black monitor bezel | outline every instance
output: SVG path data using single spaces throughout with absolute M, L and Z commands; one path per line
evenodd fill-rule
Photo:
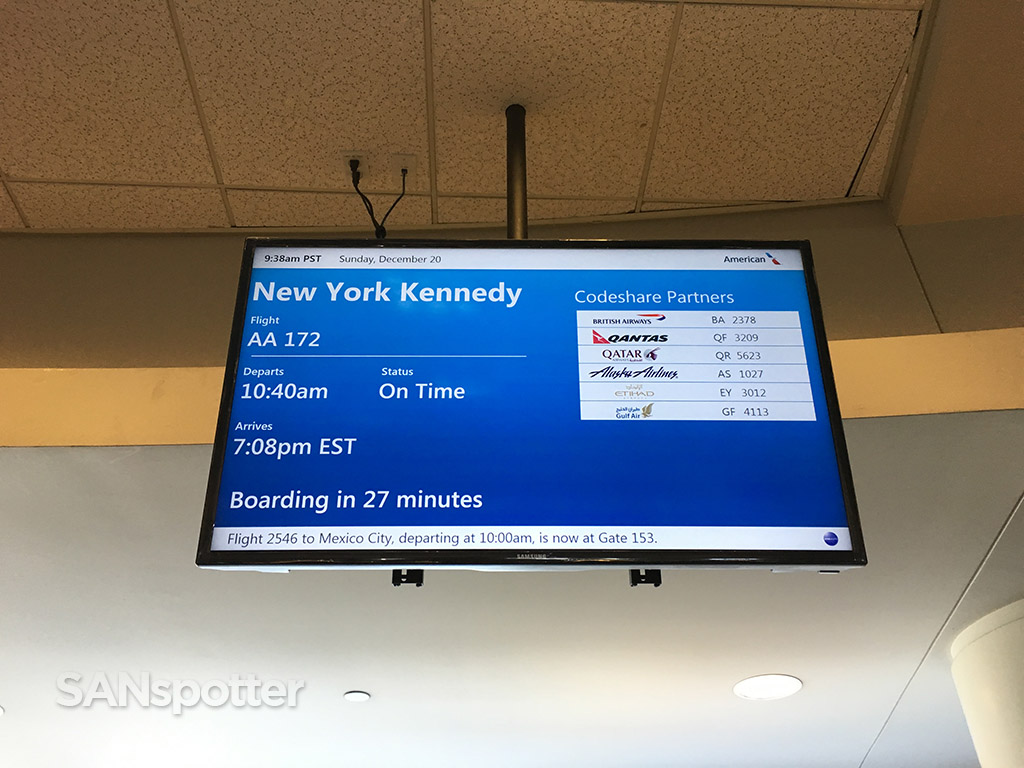
M 216 568 L 413 568 L 549 569 L 589 567 L 765 567 L 772 568 L 841 569 L 866 565 L 866 554 L 827 341 L 809 240 L 452 240 L 392 240 L 276 238 L 247 238 L 243 255 L 196 562 L 198 566 Z M 829 421 L 851 541 L 851 550 L 610 550 L 465 550 L 254 550 L 211 550 L 220 480 L 227 448 L 231 409 L 237 378 L 255 248 L 268 246 L 287 248 L 321 248 L 558 249 L 766 249 L 792 249 L 800 251 Z

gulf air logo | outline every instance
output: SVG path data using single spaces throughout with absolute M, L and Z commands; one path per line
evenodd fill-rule
M 766 252 L 766 254 L 773 264 L 781 266 L 782 264 L 773 256 L 770 253 Z
M 611 343 L 595 330 L 592 331 L 593 337 L 593 343 L 598 344 L 609 344 Z

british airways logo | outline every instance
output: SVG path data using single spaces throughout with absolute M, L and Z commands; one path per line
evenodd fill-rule
M 650 325 L 656 322 L 665 321 L 666 315 L 659 313 L 636 313 L 636 317 L 592 317 L 592 323 L 596 325 Z

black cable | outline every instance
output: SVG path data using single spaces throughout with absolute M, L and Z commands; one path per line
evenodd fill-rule
M 402 189 L 400 195 L 399 195 L 385 214 L 381 221 L 381 229 L 399 201 L 403 198 L 406 191 L 406 179 L 408 170 L 405 168 L 401 168 L 402 182 Z
M 359 183 L 361 175 L 358 170 L 359 160 L 354 158 L 349 161 L 354 189 L 359 195 L 370 217 L 375 229 L 375 235 L 377 239 L 385 239 L 387 234 L 384 224 L 399 201 L 403 198 L 406 191 L 406 179 L 408 171 L 405 167 L 401 169 L 402 181 L 402 190 L 400 194 L 392 204 L 379 223 L 376 219 L 371 201 L 366 196 L 359 188 Z

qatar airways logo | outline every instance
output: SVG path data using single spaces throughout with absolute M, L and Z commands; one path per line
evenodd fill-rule
M 620 361 L 633 361 L 637 362 L 656 361 L 658 356 L 659 347 L 645 350 L 638 348 L 612 348 L 601 349 L 601 355 L 605 360 Z
M 668 341 L 668 334 L 610 334 L 606 337 L 592 329 L 592 343 L 597 344 L 640 343 L 664 343 Z

